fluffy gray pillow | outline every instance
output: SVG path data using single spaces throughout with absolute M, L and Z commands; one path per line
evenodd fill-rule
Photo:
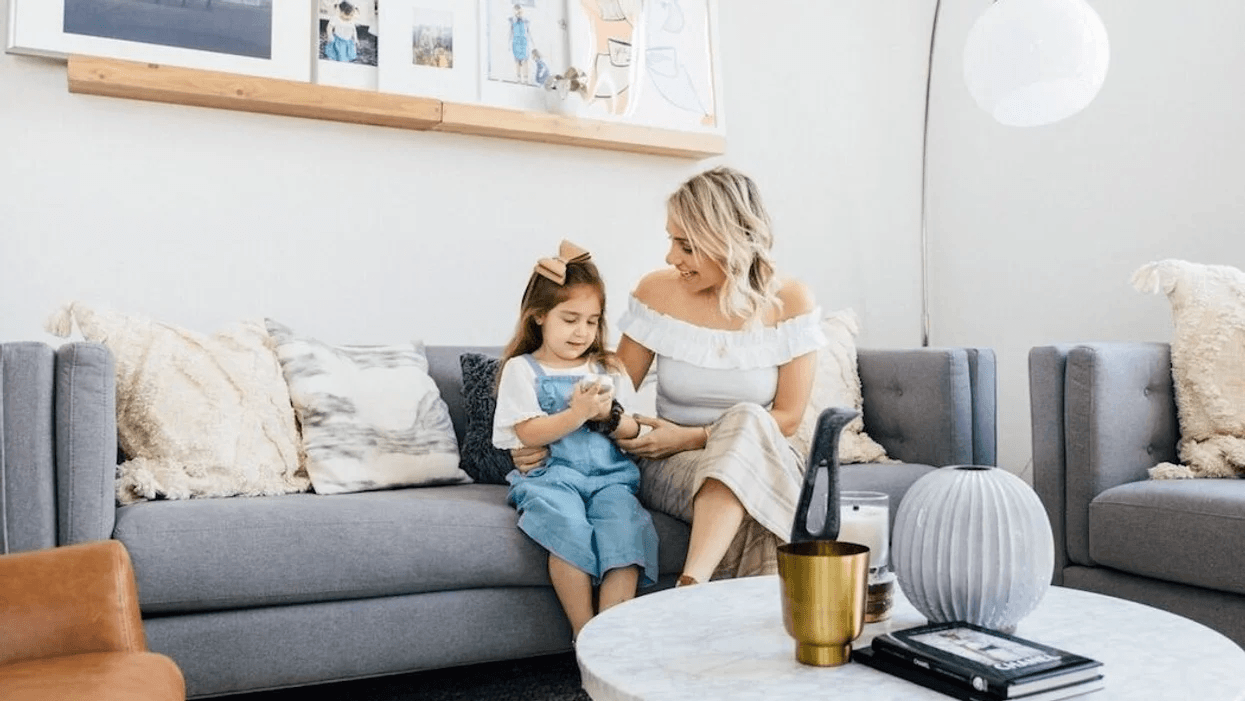
M 500 365 L 499 359 L 476 353 L 464 353 L 460 357 L 463 385 L 464 410 L 466 418 L 464 436 L 460 451 L 460 467 L 479 483 L 506 484 L 505 475 L 515 468 L 509 452 L 494 447 L 492 443 L 493 421 L 496 405 L 495 387 Z

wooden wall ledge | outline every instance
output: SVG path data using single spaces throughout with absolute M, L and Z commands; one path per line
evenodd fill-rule
M 70 93 L 98 95 L 419 130 L 432 130 L 697 159 L 725 153 L 725 137 L 598 120 L 579 119 L 538 112 L 519 111 L 476 104 L 451 103 L 433 99 L 154 64 L 74 55 L 69 57 L 67 73 Z

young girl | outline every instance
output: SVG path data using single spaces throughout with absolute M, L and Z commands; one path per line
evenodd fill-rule
M 337 4 L 338 16 L 330 18 L 326 32 L 326 40 L 324 48 L 324 57 L 329 60 L 344 62 L 353 62 L 357 57 L 357 29 L 354 21 L 358 10 L 349 2 L 344 1 Z
M 511 47 L 513 57 L 516 64 L 516 81 L 525 84 L 529 82 L 529 53 L 531 41 L 530 28 L 530 22 L 523 17 L 522 6 L 514 4 L 514 17 L 509 18 Z
M 558 257 L 539 261 L 524 292 L 516 334 L 503 353 L 492 442 L 500 449 L 548 446 L 549 456 L 540 467 L 516 469 L 508 475 L 510 501 L 519 511 L 518 527 L 549 552 L 549 576 L 576 635 L 594 614 L 635 596 L 638 581 L 646 586 L 656 582 L 658 540 L 650 515 L 638 503 L 639 470 L 610 439 L 637 436 L 641 428 L 633 416 L 625 415 L 614 391 L 630 399 L 630 382 L 610 381 L 609 371 L 622 372 L 617 360 L 605 350 L 604 285 L 587 252 L 563 240 Z M 600 585 L 598 608 L 593 606 L 593 584 Z

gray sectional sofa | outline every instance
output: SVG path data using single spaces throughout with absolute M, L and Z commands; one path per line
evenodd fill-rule
M 1186 616 L 1217 630 L 1245 647 L 1245 479 L 1149 480 L 1147 469 L 1163 461 L 1177 462 L 1178 427 L 1168 343 L 1116 342 L 1042 346 L 1030 350 L 1029 359 L 1034 485 L 1048 512 L 1056 540 L 1054 583 L 1132 600 Z
M 570 632 L 547 578 L 545 553 L 519 531 L 503 485 L 475 484 L 324 496 L 306 493 L 272 497 L 153 501 L 118 507 L 113 496 L 117 461 L 113 359 L 104 345 L 71 342 L 56 349 L 38 342 L 0 344 L 0 543 L 5 553 L 114 537 L 124 543 L 132 556 L 150 649 L 171 656 L 183 670 L 190 697 L 203 697 L 548 654 L 570 649 Z M 902 464 L 845 466 L 841 482 L 843 489 L 881 489 L 891 494 L 893 509 L 911 483 L 937 465 L 995 462 L 995 370 L 992 350 L 956 349 L 860 350 L 859 365 L 864 388 L 866 429 Z M 430 370 L 450 409 L 461 442 L 464 423 L 459 355 L 467 350 L 497 354 L 498 348 L 428 347 Z M 664 587 L 678 574 L 687 544 L 688 525 L 655 512 Z

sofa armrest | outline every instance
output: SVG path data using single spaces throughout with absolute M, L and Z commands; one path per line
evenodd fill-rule
M 0 553 L 6 553 L 47 548 L 56 545 L 56 486 L 54 446 L 54 350 L 41 342 L 0 343 Z
M 116 401 L 114 359 L 107 347 L 97 343 L 78 342 L 63 344 L 56 352 L 56 468 L 59 543 L 63 545 L 110 538 L 115 525 L 117 449 Z
M 1069 563 L 1093 565 L 1088 549 L 1088 514 L 1090 502 L 1103 492 L 1121 484 L 1148 479 L 1148 469 L 1160 462 L 1175 460 L 1179 432 L 1171 376 L 1170 347 L 1164 343 L 1117 342 L 1035 347 L 1030 352 L 1029 360 L 1034 486 L 1047 509 L 1056 540 L 1056 573 Z
M 968 353 L 962 348 L 926 348 L 895 350 L 863 349 L 858 350 L 858 366 L 864 399 L 864 424 L 866 432 L 886 449 L 888 456 L 904 462 L 934 465 L 972 464 L 975 460 L 973 441 L 974 424 L 973 399 Z M 986 423 L 992 432 L 994 421 L 992 415 Z
M 135 580 L 128 552 L 119 541 L 106 540 L 82 544 L 0 556 L 0 664 L 58 656 L 99 652 L 141 652 L 147 649 L 139 608 Z

